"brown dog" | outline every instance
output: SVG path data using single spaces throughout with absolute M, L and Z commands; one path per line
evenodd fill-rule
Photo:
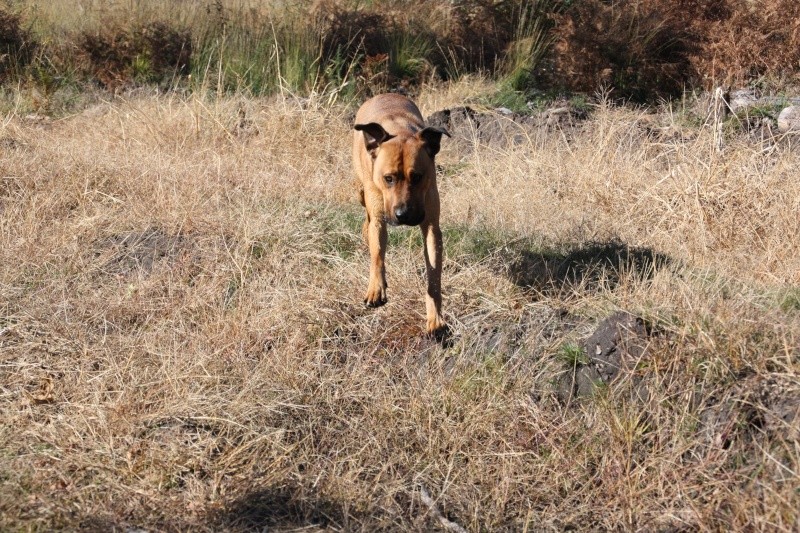
M 384 261 L 387 239 L 387 225 L 419 225 L 423 235 L 427 282 L 426 307 L 428 333 L 444 332 L 445 325 L 441 310 L 441 279 L 443 252 L 442 237 L 439 223 L 440 203 L 436 180 L 434 157 L 439 151 L 442 134 L 450 136 L 444 129 L 425 126 L 421 113 L 412 100 L 397 94 L 382 94 L 372 98 L 362 105 L 356 114 L 353 153 L 354 166 L 359 182 L 359 199 L 367 211 L 362 233 L 369 246 L 371 260 L 369 283 L 364 303 L 375 308 L 387 302 L 387 289 Z

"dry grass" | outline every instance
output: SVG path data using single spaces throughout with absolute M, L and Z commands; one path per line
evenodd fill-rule
M 777 424 L 754 392 L 762 381 L 781 385 L 781 401 L 798 401 L 800 255 L 798 157 L 784 139 L 768 145 L 736 137 L 717 155 L 710 130 L 681 128 L 678 119 L 601 106 L 579 130 L 535 132 L 523 146 L 461 149 L 469 139 L 446 142 L 440 159 L 447 258 L 444 280 L 445 310 L 455 330 L 451 347 L 424 339 L 420 248 L 415 230 L 394 232 L 388 256 L 390 303 L 377 311 L 361 307 L 368 271 L 360 239 L 360 209 L 352 193 L 348 109 L 322 106 L 316 101 L 142 97 L 114 100 L 57 122 L 5 116 L 0 131 L 0 452 L 0 529 L 288 530 L 305 526 L 338 530 L 432 530 L 441 522 L 419 497 L 425 488 L 445 517 L 469 530 L 721 530 L 796 530 L 800 500 L 798 418 Z M 662 330 L 642 370 L 652 391 L 647 401 L 633 401 L 625 384 L 601 390 L 595 397 L 562 405 L 552 385 L 566 369 L 561 348 L 585 338 L 600 319 L 616 308 L 644 315 Z M 670 261 L 654 271 L 638 272 L 629 264 L 578 280 L 514 276 L 510 266 L 519 254 L 560 259 L 592 242 L 651 249 Z M 419 99 L 427 113 L 473 87 L 427 90 Z M 656 119 L 683 135 L 653 136 Z

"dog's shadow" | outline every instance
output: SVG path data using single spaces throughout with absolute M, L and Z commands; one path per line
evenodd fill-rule
M 347 521 L 341 507 L 333 502 L 300 494 L 301 491 L 283 487 L 257 490 L 245 494 L 229 503 L 224 509 L 208 517 L 210 522 L 219 530 L 230 531 L 252 531 L 297 530 L 308 528 L 329 528 L 338 529 L 344 527 Z
M 616 240 L 605 242 L 589 242 L 561 250 L 544 250 L 527 247 L 523 244 L 513 247 L 506 262 L 508 278 L 518 286 L 546 295 L 554 295 L 579 287 L 585 292 L 616 288 L 624 278 L 644 281 L 652 278 L 658 270 L 673 264 L 674 260 L 649 248 L 643 247 L 633 247 Z
M 616 289 L 622 281 L 648 281 L 660 270 L 677 264 L 672 258 L 646 247 L 632 247 L 616 239 L 605 242 L 588 242 L 558 249 L 543 249 L 525 241 L 519 241 L 512 245 L 507 245 L 497 250 L 498 268 L 516 285 L 531 292 L 546 297 L 557 297 L 577 292 L 584 294 Z M 426 335 L 427 342 L 437 343 L 444 348 L 452 347 L 458 338 L 452 327 L 447 326 L 441 330 Z

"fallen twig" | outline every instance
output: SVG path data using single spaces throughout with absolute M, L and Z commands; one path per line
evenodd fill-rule
M 422 502 L 428 507 L 431 512 L 447 530 L 459 533 L 467 533 L 463 527 L 443 516 L 436 506 L 435 502 L 425 488 L 420 485 L 419 491 Z

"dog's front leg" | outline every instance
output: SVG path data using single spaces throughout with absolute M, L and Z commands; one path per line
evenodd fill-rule
M 367 220 L 365 226 L 366 234 L 370 255 L 370 269 L 368 289 L 365 298 L 365 304 L 371 307 L 379 307 L 387 302 L 387 288 L 384 263 L 387 244 L 387 229 L 382 210 L 376 206 L 381 202 L 371 202 L 366 205 L 368 211 Z
M 427 321 L 427 332 L 433 334 L 443 330 L 446 326 L 441 311 L 441 278 L 443 258 L 443 249 L 442 236 L 439 224 L 437 208 L 436 218 L 420 225 L 424 242 L 424 254 L 426 267 L 427 289 L 425 298 Z

